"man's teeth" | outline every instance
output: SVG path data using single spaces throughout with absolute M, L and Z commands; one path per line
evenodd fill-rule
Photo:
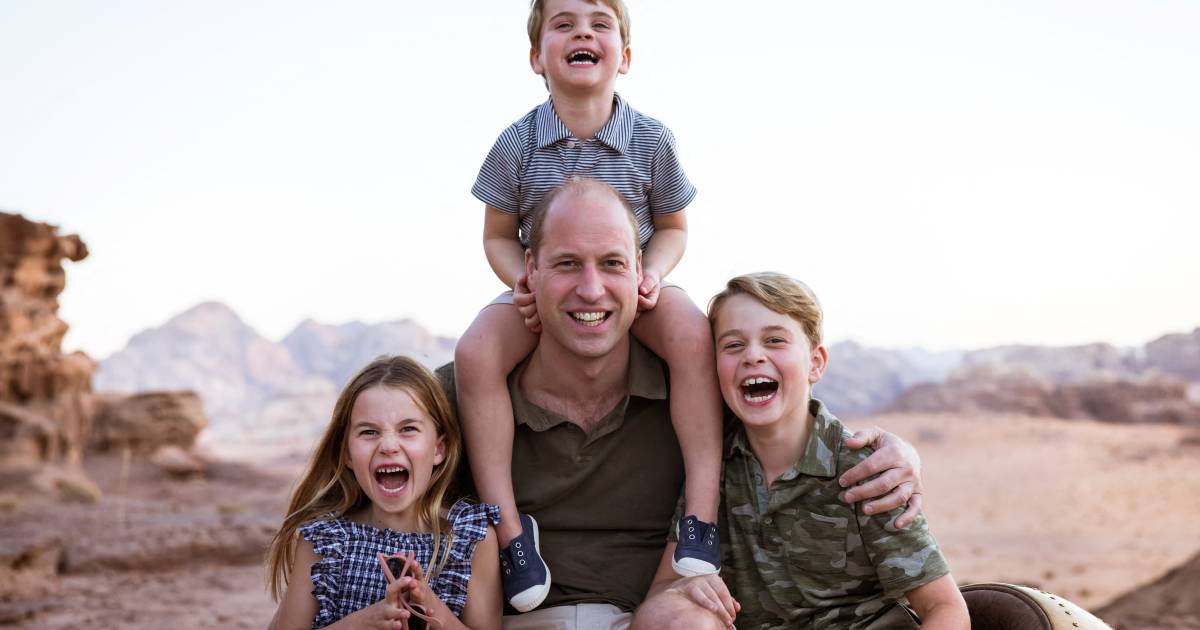
M 584 313 L 572 313 L 572 316 L 576 321 L 588 326 L 598 326 L 606 317 L 606 313 L 602 312 L 586 312 Z

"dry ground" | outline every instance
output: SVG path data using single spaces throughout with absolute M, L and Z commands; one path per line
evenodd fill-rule
M 927 514 L 960 583 L 997 580 L 1032 584 L 1058 593 L 1094 610 L 1121 593 L 1151 581 L 1200 549 L 1200 438 L 1176 426 L 1137 426 L 1003 416 L 892 415 L 852 421 L 857 428 L 874 422 L 911 440 L 922 453 L 926 472 Z M 123 485 L 117 457 L 92 457 L 87 469 L 105 493 L 97 504 L 62 504 L 0 488 L 0 624 L 15 628 L 125 628 L 129 629 L 264 628 L 274 609 L 266 591 L 259 559 L 281 509 L 296 466 L 273 466 L 271 475 L 234 464 L 215 465 L 206 479 L 166 481 L 148 464 L 136 464 Z

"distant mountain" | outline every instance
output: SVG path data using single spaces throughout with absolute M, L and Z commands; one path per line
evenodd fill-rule
M 219 448 L 241 445 L 273 445 L 284 451 L 309 449 L 313 438 L 324 428 L 338 391 L 356 370 L 381 354 L 407 354 L 434 368 L 452 358 L 454 340 L 435 336 L 408 319 L 372 325 L 356 322 L 333 326 L 306 320 L 279 342 L 269 341 L 243 322 L 233 310 L 221 303 L 207 301 L 175 317 L 161 326 L 134 335 L 125 348 L 102 361 L 93 381 L 96 391 L 135 392 L 154 390 L 192 389 L 200 394 L 211 422 L 207 443 Z
M 897 350 L 864 347 L 854 341 L 844 341 L 830 345 L 828 367 L 822 379 L 814 389 L 814 396 L 821 398 L 838 416 L 849 417 L 866 415 L 888 407 L 912 386 L 923 383 L 939 382 L 960 363 L 962 353 L 957 351 L 932 352 L 921 349 Z

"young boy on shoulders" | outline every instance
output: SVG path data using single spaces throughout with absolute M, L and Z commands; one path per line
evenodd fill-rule
M 872 449 L 850 450 L 843 445 L 851 432 L 810 392 L 825 370 L 829 354 L 822 344 L 822 310 L 813 293 L 802 283 L 779 273 L 757 273 L 736 277 L 710 303 L 709 312 L 716 348 L 718 378 L 723 398 L 737 419 L 727 440 L 722 483 L 721 527 L 725 534 L 723 578 L 740 606 L 735 623 L 740 630 L 787 627 L 822 628 L 970 628 L 967 608 L 923 516 L 898 531 L 892 523 L 904 510 L 866 516 L 859 505 L 839 501 L 838 476 L 868 456 Z
M 501 133 L 482 166 L 472 193 L 485 204 L 484 253 L 495 273 L 512 290 L 484 308 L 458 342 L 454 358 L 458 401 L 472 474 L 481 500 L 500 506 L 501 520 L 497 528 L 505 596 L 522 613 L 539 606 L 549 591 L 554 558 L 540 559 L 536 519 L 519 513 L 511 477 L 514 419 L 505 377 L 536 347 L 539 324 L 532 296 L 523 282 L 524 256 L 532 231 L 532 214 L 546 193 L 575 175 L 597 179 L 617 189 L 638 221 L 644 280 L 639 287 L 639 316 L 632 330 L 634 336 L 667 362 L 670 376 L 671 417 L 685 463 L 686 526 L 706 532 L 691 545 L 678 545 L 672 567 L 682 575 L 713 574 L 721 568 L 716 521 L 721 444 L 721 408 L 712 361 L 712 341 L 706 317 L 680 288 L 662 282 L 682 257 L 687 237 L 686 209 L 696 192 L 679 163 L 672 134 L 661 122 L 637 111 L 615 93 L 616 77 L 627 72 L 631 60 L 628 11 L 621 0 L 532 0 L 528 24 L 531 68 L 544 79 L 550 98 Z M 609 324 L 604 296 L 580 296 L 580 305 L 570 313 L 582 334 L 598 334 Z

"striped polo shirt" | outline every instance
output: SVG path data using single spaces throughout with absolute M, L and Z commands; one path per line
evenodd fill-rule
M 640 245 L 644 248 L 654 232 L 652 215 L 672 213 L 684 209 L 697 194 L 680 165 L 673 135 L 662 123 L 633 109 L 618 95 L 614 95 L 614 111 L 608 122 L 593 138 L 583 141 L 575 137 L 558 117 L 549 99 L 502 132 L 484 162 L 471 193 L 486 204 L 504 212 L 517 213 L 520 218 L 519 241 L 527 247 L 532 221 L 532 212 L 546 193 L 573 175 L 595 178 L 612 185 L 628 202 L 638 220 Z

